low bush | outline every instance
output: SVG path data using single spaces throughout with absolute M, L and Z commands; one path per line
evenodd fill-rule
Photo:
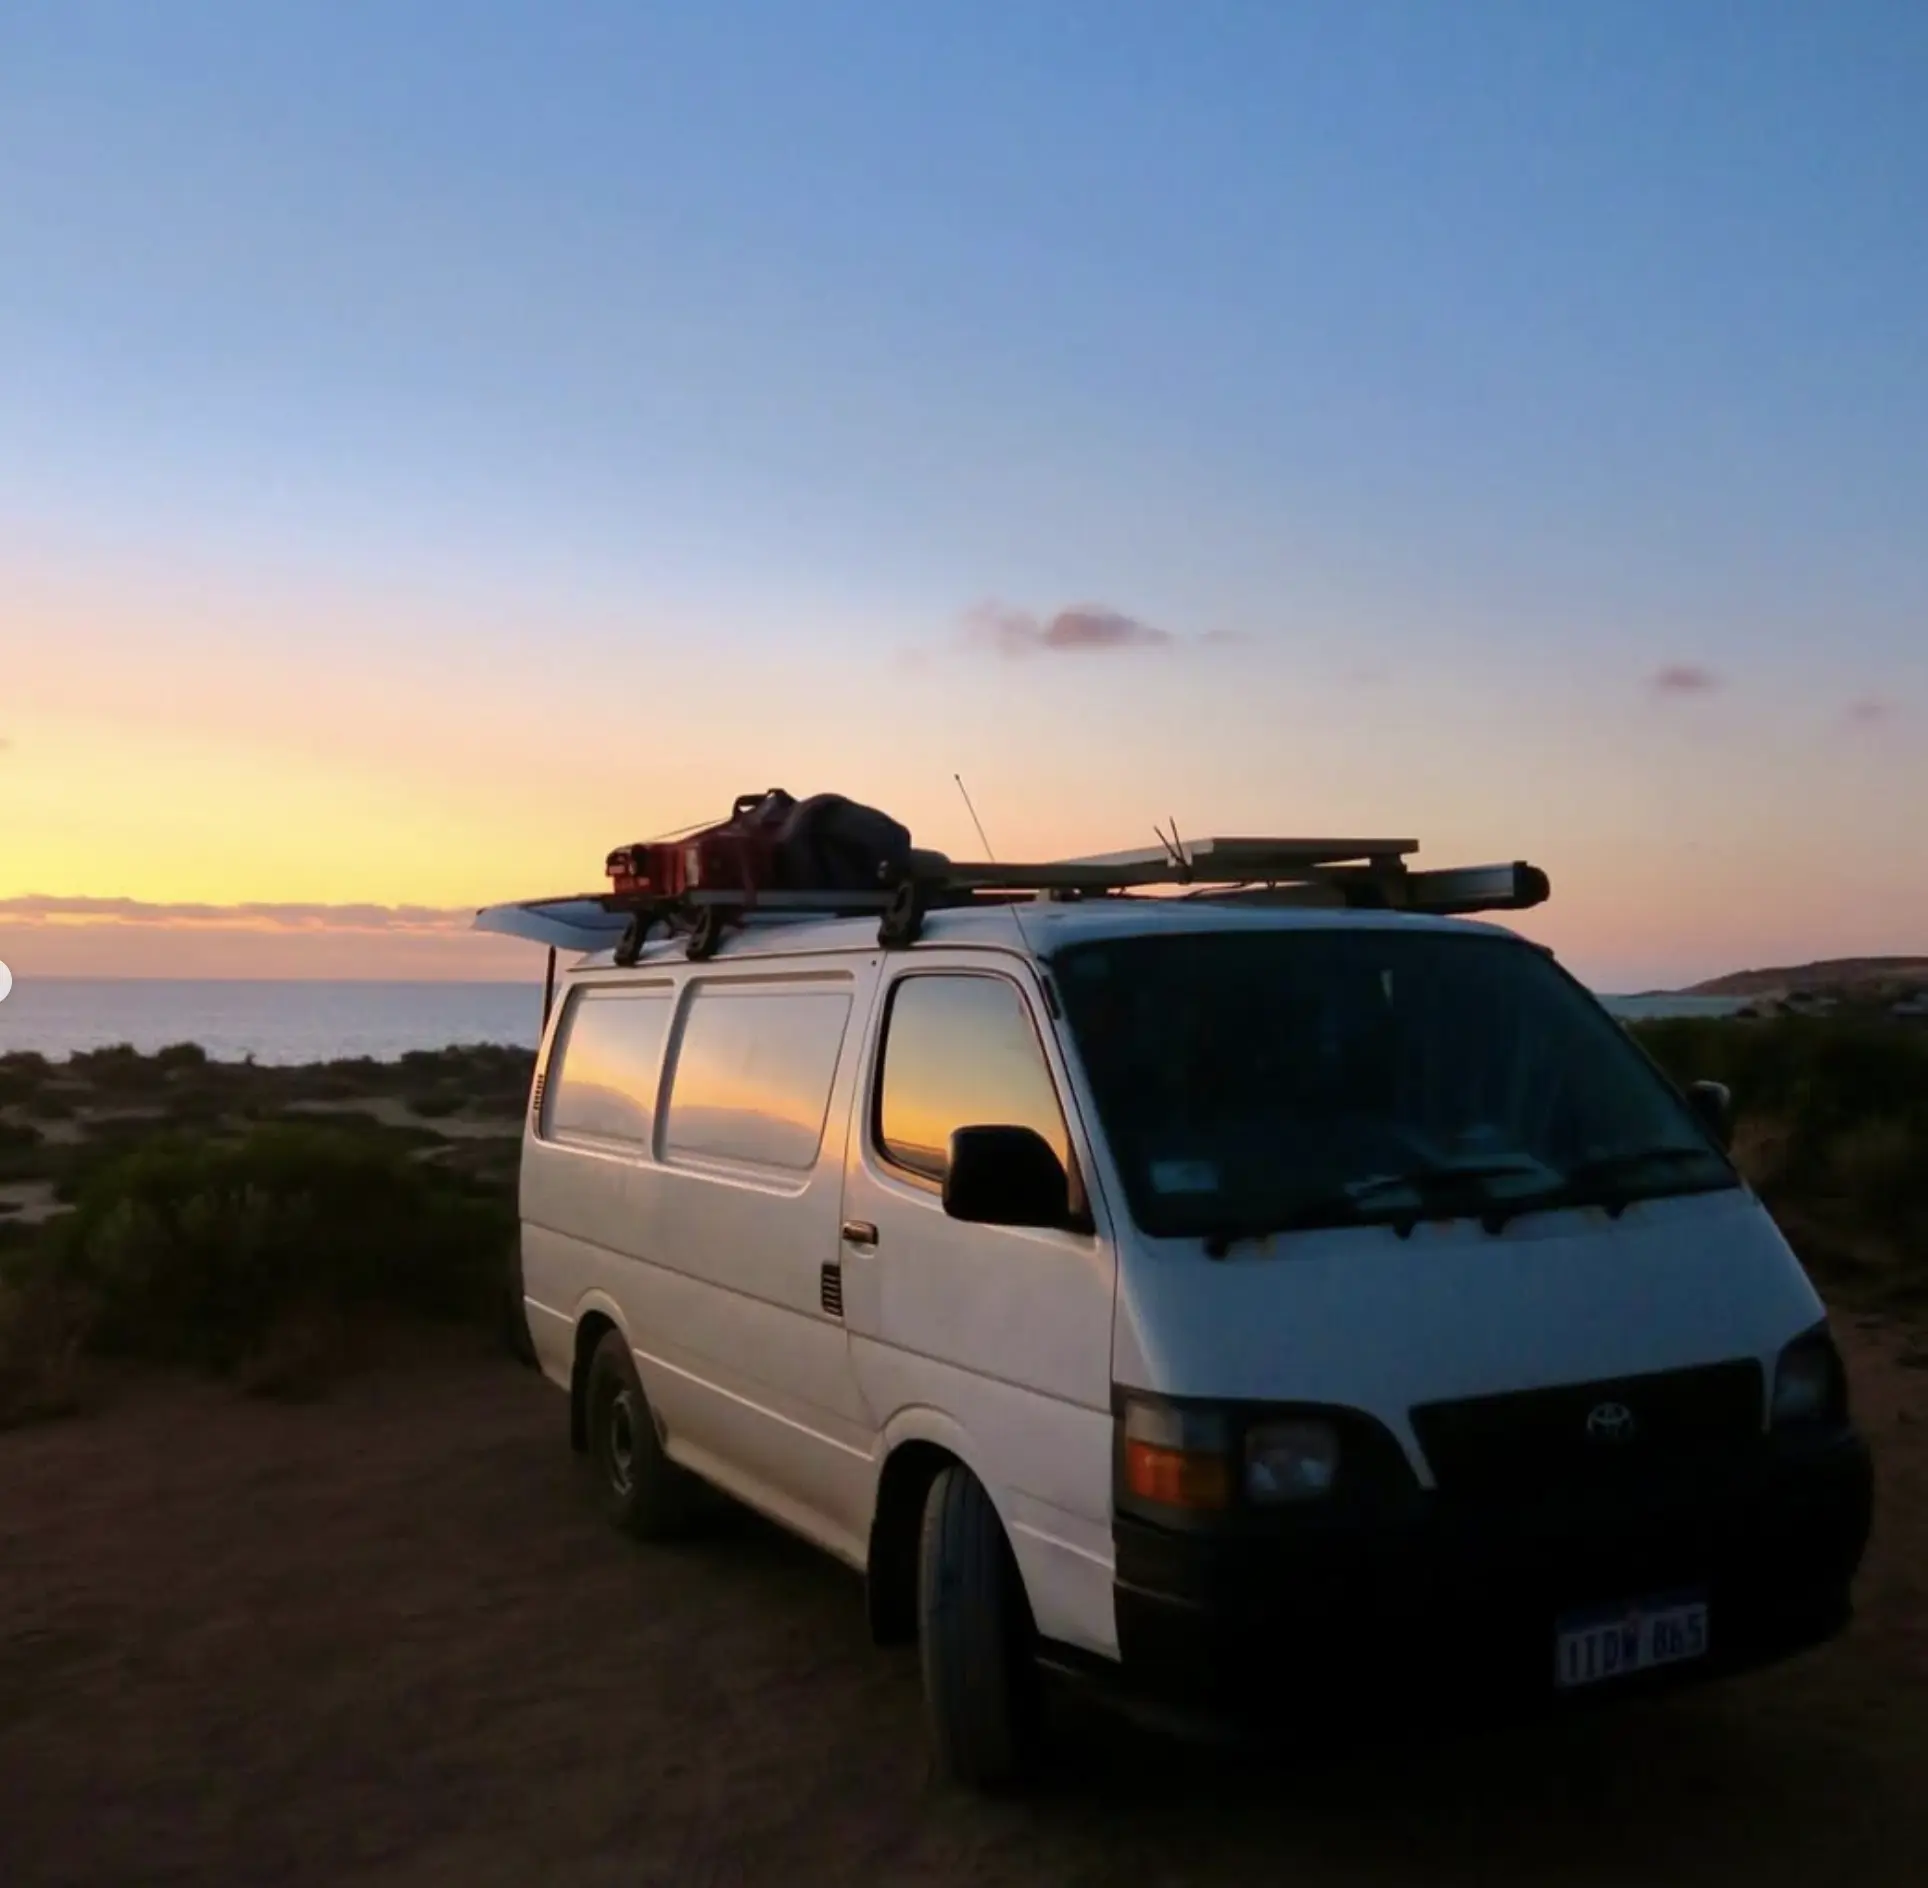
M 74 1212 L 50 1223 L 10 1282 L 78 1309 L 90 1347 L 104 1354 L 229 1371 L 243 1368 L 292 1328 L 329 1329 L 376 1314 L 435 1319 L 483 1319 L 496 1310 L 515 1219 L 512 1199 L 457 1173 L 443 1172 L 383 1139 L 327 1126 L 279 1123 L 258 1126 L 231 1140 L 162 1137 L 103 1161 L 77 1181 Z
M 0 1181 L 45 1177 L 47 1166 L 41 1131 L 30 1124 L 0 1121 Z
M 1875 1021 L 1790 1018 L 1750 1023 L 1700 1018 L 1675 1018 L 1635 1024 L 1631 1033 L 1676 1080 L 1716 1079 L 1732 1089 L 1739 1112 L 1798 1120 L 1808 1131 L 1825 1132 L 1871 1118 L 1928 1118 L 1928 1032 Z
M 1720 1080 L 1734 1092 L 1737 1157 L 1817 1272 L 1881 1276 L 1897 1292 L 1928 1284 L 1928 1033 L 1875 1020 L 1829 1018 L 1746 1022 L 1674 1018 L 1634 1026 L 1634 1035 L 1675 1081 Z M 1878 1264 L 1866 1258 L 1870 1245 L 1880 1249 Z
M 103 1095 L 147 1095 L 155 1092 L 165 1084 L 166 1072 L 157 1058 L 143 1055 L 130 1044 L 121 1043 L 73 1054 L 68 1060 L 67 1072 L 70 1079 L 84 1082 Z
M 31 1102 L 48 1079 L 49 1067 L 46 1058 L 36 1052 L 14 1051 L 0 1056 L 0 1106 Z

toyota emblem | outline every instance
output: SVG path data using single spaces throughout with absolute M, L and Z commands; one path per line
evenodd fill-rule
M 1624 1405 L 1616 1402 L 1604 1402 L 1592 1408 L 1586 1419 L 1586 1432 L 1590 1440 L 1602 1443 L 1616 1444 L 1631 1441 L 1636 1432 L 1637 1426 L 1633 1413 Z

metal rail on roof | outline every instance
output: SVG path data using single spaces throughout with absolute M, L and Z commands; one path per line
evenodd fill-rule
M 1071 900 L 1125 896 L 1162 888 L 1216 903 L 1376 908 L 1446 916 L 1529 908 L 1545 901 L 1551 890 L 1545 873 L 1523 861 L 1466 868 L 1414 870 L 1405 861 L 1419 846 L 1411 839 L 1322 839 L 1279 837 L 1212 837 L 1187 844 L 1038 863 L 959 862 L 920 852 L 909 877 L 877 890 L 706 887 L 668 898 L 602 892 L 495 906 L 477 912 L 475 928 L 587 953 L 614 947 L 619 961 L 632 961 L 657 925 L 687 932 L 691 957 L 712 955 L 727 928 L 752 918 L 877 915 L 881 944 L 897 948 L 916 941 L 928 912 L 1032 898 Z

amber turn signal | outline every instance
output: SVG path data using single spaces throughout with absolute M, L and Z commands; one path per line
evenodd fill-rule
M 1197 1453 L 1134 1440 L 1125 1443 L 1126 1484 L 1131 1495 L 1165 1507 L 1194 1510 L 1219 1510 L 1231 1506 L 1235 1487 L 1231 1463 L 1224 1455 Z

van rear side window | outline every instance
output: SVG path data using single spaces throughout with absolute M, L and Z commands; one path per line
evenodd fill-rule
M 843 984 L 770 986 L 745 983 L 708 983 L 696 986 L 685 1009 L 677 1046 L 663 1139 L 665 1157 L 723 1161 L 793 1172 L 808 1172 L 816 1163 L 853 998 Z
M 585 989 L 577 992 L 560 1027 L 545 1083 L 540 1133 L 546 1139 L 646 1148 L 650 1143 L 673 992 L 668 985 L 640 988 Z

